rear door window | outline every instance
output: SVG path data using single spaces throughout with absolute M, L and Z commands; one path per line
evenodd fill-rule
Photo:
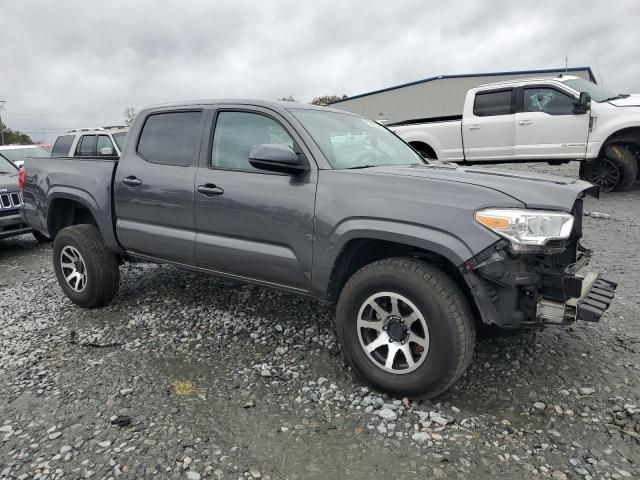
M 140 156 L 150 162 L 168 165 L 183 166 L 191 165 L 198 153 L 196 150 L 202 133 L 201 128 L 202 111 L 182 111 L 153 114 L 147 118 L 140 136 L 137 149 Z
M 508 115 L 513 113 L 511 103 L 512 89 L 498 91 L 481 93 L 477 93 L 474 100 L 474 107 L 473 112 L 475 116 L 487 116 Z
M 75 135 L 66 135 L 62 136 L 59 136 L 54 145 L 51 155 L 53 157 L 68 157 L 70 152 L 71 147 L 75 139 Z

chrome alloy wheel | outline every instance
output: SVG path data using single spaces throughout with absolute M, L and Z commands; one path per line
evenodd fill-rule
M 411 301 L 401 295 L 391 292 L 379 292 L 369 297 L 359 309 L 357 321 L 358 336 L 361 346 L 369 359 L 381 369 L 394 374 L 405 374 L 416 370 L 426 359 L 429 349 L 429 334 L 427 325 L 423 315 Z
M 87 275 L 85 263 L 79 251 L 75 247 L 68 245 L 62 249 L 60 256 L 60 263 L 62 272 L 66 282 L 73 291 L 80 293 L 85 289 L 87 284 Z

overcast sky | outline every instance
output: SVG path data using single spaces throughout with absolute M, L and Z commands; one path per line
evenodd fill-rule
M 192 1 L 112 0 L 108 2 L 0 0 L 0 100 L 8 101 L 1 117 L 12 128 L 28 131 L 34 139 L 53 139 L 64 129 L 122 123 L 124 108 L 183 99 L 241 97 L 273 99 L 290 95 L 304 102 L 323 94 L 356 94 L 437 75 L 562 67 L 568 55 L 570 66 L 589 66 L 606 87 L 616 91 L 640 93 L 640 2 L 636 0 L 523 2 L 490 0 L 446 1 L 403 0 L 363 1 L 273 1 L 212 0 Z

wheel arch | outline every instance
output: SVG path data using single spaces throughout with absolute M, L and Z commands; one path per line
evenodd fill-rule
M 433 147 L 427 143 L 423 141 L 413 141 L 408 143 L 416 150 L 421 153 L 425 153 L 429 158 L 434 159 L 438 159 L 438 155 Z
M 606 147 L 613 143 L 622 143 L 635 145 L 638 150 L 640 150 L 640 126 L 635 126 L 631 127 L 623 128 L 614 132 L 609 135 L 603 143 L 601 147 L 599 152 L 599 156 L 603 154 Z
M 118 253 L 122 252 L 116 240 L 111 221 L 112 217 L 110 209 L 106 216 L 103 210 L 91 196 L 81 191 L 61 189 L 53 192 L 49 195 L 45 218 L 48 235 L 53 239 L 60 230 L 69 226 L 81 224 L 88 224 L 95 225 L 99 230 L 107 246 Z
M 382 259 L 402 256 L 416 258 L 436 265 L 466 285 L 459 269 L 455 263 L 457 257 L 451 254 L 447 255 L 441 248 L 425 248 L 425 246 L 416 246 L 417 242 L 397 241 L 370 236 L 361 236 L 349 239 L 341 248 L 332 265 L 331 272 L 326 292 L 328 301 L 336 301 L 346 281 L 358 270 L 366 265 Z

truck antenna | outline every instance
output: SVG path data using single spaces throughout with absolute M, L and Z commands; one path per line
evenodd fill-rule
M 596 66 L 597 69 L 601 87 L 604 88 L 604 83 L 599 66 L 599 64 L 597 58 L 595 58 Z

